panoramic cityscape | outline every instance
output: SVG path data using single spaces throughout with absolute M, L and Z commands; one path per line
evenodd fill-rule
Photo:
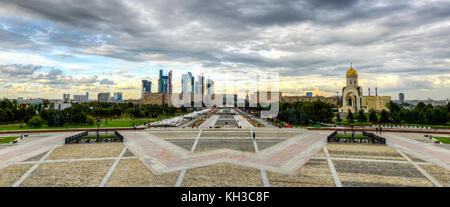
M 160 193 L 182 206 L 231 204 L 236 198 L 269 204 L 289 196 L 280 188 L 209 188 L 214 187 L 295 187 L 292 191 L 314 187 L 322 191 L 328 187 L 409 187 L 450 187 L 450 35 L 450 1 L 367 1 L 363 0 L 329 1 L 159 1 L 47 0 L 25 1 L 0 1 L 0 187 L 185 187 L 166 189 L 169 194 L 148 189 L 153 198 L 158 199 Z M 240 194 L 232 196 L 219 194 L 226 191 Z

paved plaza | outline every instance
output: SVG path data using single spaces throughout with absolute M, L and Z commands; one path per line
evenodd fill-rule
M 255 127 L 238 115 L 232 115 L 242 124 L 240 128 L 211 128 L 207 127 L 191 128 L 153 128 L 135 131 L 119 131 L 125 138 L 123 143 L 64 144 L 64 138 L 78 132 L 34 134 L 15 145 L 8 145 L 0 149 L 0 186 L 24 187 L 29 186 L 97 186 L 101 187 L 120 186 L 147 186 L 151 187 L 172 186 L 254 186 L 335 187 L 418 186 L 422 187 L 441 186 L 450 186 L 450 172 L 448 166 L 450 157 L 448 148 L 418 140 L 422 135 L 407 133 L 389 133 L 383 134 L 387 141 L 386 145 L 376 144 L 326 143 L 326 137 L 334 131 Z M 220 115 L 214 115 L 204 122 L 208 126 L 214 126 Z

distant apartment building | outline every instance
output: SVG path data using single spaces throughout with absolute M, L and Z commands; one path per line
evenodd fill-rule
M 386 105 L 388 103 L 391 101 L 391 97 L 389 96 L 363 96 L 363 102 L 362 104 L 365 111 L 375 110 L 376 111 L 382 111 L 383 109 L 387 111 L 389 111 L 389 110 Z
M 286 103 L 305 102 L 311 102 L 320 101 L 318 100 L 334 105 L 338 106 L 339 101 L 338 97 L 334 96 L 335 97 L 329 97 L 317 96 L 313 97 L 311 93 L 311 96 L 280 96 L 280 102 L 282 103 Z
M 142 86 L 141 95 L 141 99 L 145 98 L 144 97 L 144 94 L 149 93 L 151 93 L 151 90 L 152 82 L 148 80 L 142 80 Z
M 77 102 L 88 102 L 89 100 L 89 94 L 87 91 L 86 95 L 75 95 L 73 96 L 73 100 Z
M 70 103 L 56 103 L 55 102 L 54 107 L 53 109 L 58 110 L 63 110 L 67 108 L 70 108 L 72 104 Z
M 70 101 L 70 94 L 63 94 L 63 101 L 66 102 Z
M 122 101 L 122 92 L 115 92 L 114 95 L 113 101 Z
M 405 98 L 404 93 L 399 93 L 399 102 L 400 104 L 405 103 Z
M 98 96 L 98 102 L 109 102 L 111 98 L 111 97 L 110 93 L 99 93 Z

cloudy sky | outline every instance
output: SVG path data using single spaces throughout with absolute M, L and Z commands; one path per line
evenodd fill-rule
M 153 83 L 152 91 L 156 92 L 158 69 L 173 70 L 176 79 L 189 70 L 195 74 L 206 73 L 230 79 L 237 79 L 260 72 L 280 72 L 280 88 L 285 94 L 302 95 L 307 91 L 327 96 L 340 92 L 345 84 L 345 72 L 349 69 L 351 61 L 359 74 L 360 82 L 366 95 L 368 88 L 378 87 L 379 93 L 398 99 L 398 92 L 404 92 L 407 99 L 425 98 L 444 99 L 450 97 L 450 0 L 440 1 L 313 0 L 301 1 L 279 0 L 230 0 L 224 1 L 196 0 L 182 1 L 162 0 L 148 1 L 123 0 L 0 0 L 0 97 L 25 97 L 62 98 L 62 93 L 81 94 L 88 92 L 94 96 L 100 91 L 123 92 L 125 98 L 138 98 L 140 94 L 140 79 L 150 79 Z M 179 88 L 179 81 L 175 81 L 174 88 Z

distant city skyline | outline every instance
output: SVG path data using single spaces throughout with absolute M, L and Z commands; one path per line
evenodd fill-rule
M 345 73 L 349 68 L 350 61 L 359 73 L 359 84 L 366 96 L 368 88 L 377 89 L 379 94 L 397 99 L 399 93 L 405 93 L 406 100 L 425 99 L 445 100 L 450 97 L 450 22 L 450 1 L 366 1 L 360 0 L 336 1 L 227 1 L 215 2 L 195 0 L 189 1 L 163 1 L 111 0 L 107 3 L 97 0 L 88 1 L 66 0 L 44 0 L 18 1 L 0 1 L 0 98 L 37 97 L 50 99 L 61 98 L 64 93 L 79 95 L 88 93 L 95 97 L 102 92 L 123 92 L 123 99 L 139 99 L 142 94 L 142 80 L 153 81 L 152 92 L 157 92 L 159 70 L 173 71 L 173 92 L 181 92 L 181 75 L 191 71 L 194 78 L 203 73 L 216 74 L 210 79 L 215 81 L 216 86 L 225 81 L 239 80 L 249 74 L 272 71 L 280 73 L 280 89 L 284 94 L 303 95 L 307 92 L 324 96 L 333 96 L 345 86 Z
M 202 73 L 196 77 L 190 71 L 185 74 L 180 74 L 181 79 L 172 80 L 172 82 L 176 81 L 175 82 L 176 87 L 173 93 L 180 93 L 183 91 L 183 87 L 182 78 L 186 75 L 190 74 L 193 80 L 195 80 L 192 86 L 194 93 L 200 93 L 201 88 L 203 88 L 205 94 L 208 90 L 208 82 L 212 80 L 212 90 L 210 89 L 210 93 L 214 92 L 218 93 L 221 91 L 215 91 L 214 84 L 214 80 L 208 77 L 204 77 Z M 0 97 L 0 99 L 6 98 L 13 99 L 22 98 L 29 99 L 40 99 L 38 98 L 47 99 L 58 99 L 65 100 L 64 96 L 68 95 L 67 96 L 69 100 L 75 100 L 82 101 L 89 100 L 89 93 L 93 94 L 95 96 L 101 93 L 106 93 L 115 94 L 114 90 L 107 89 L 109 90 L 104 90 L 97 93 L 87 92 L 83 95 L 68 93 L 68 91 L 62 93 L 63 98 L 59 98 L 58 95 L 50 97 L 32 96 Z M 158 88 L 156 89 L 151 87 L 153 81 L 147 80 L 140 80 L 142 82 L 137 90 L 140 91 L 140 96 L 136 97 L 126 98 L 122 99 L 122 96 L 126 96 L 126 92 L 125 94 L 120 96 L 122 100 L 133 99 L 137 99 L 142 98 L 143 93 L 159 93 Z M 291 93 L 281 90 L 280 90 L 284 95 L 311 96 L 331 96 L 342 95 L 340 91 L 336 91 L 337 93 L 327 95 L 321 94 L 319 88 L 314 88 L 311 93 L 311 90 L 304 90 L 300 92 L 295 93 Z M 399 100 L 400 94 L 408 97 L 403 100 L 408 101 L 412 101 L 421 100 L 425 101 L 431 99 L 436 101 L 439 100 L 446 100 L 450 98 L 450 96 L 446 97 L 439 98 L 425 97 L 427 98 L 411 97 L 407 96 L 407 93 L 402 92 L 392 95 L 392 100 Z M 369 88 L 363 88 L 364 95 L 370 95 L 375 96 L 377 92 L 375 90 L 380 88 L 372 88 L 372 94 Z M 203 85 L 198 85 L 200 80 L 199 79 L 203 76 Z M 168 81 L 165 86 L 168 94 L 169 87 Z M 159 74 L 160 73 L 164 71 L 159 70 Z M 168 76 L 164 76 L 162 77 L 168 78 Z M 157 84 L 160 81 L 156 80 Z M 168 71 L 172 73 L 172 70 Z M 145 83 L 145 88 L 143 88 Z

